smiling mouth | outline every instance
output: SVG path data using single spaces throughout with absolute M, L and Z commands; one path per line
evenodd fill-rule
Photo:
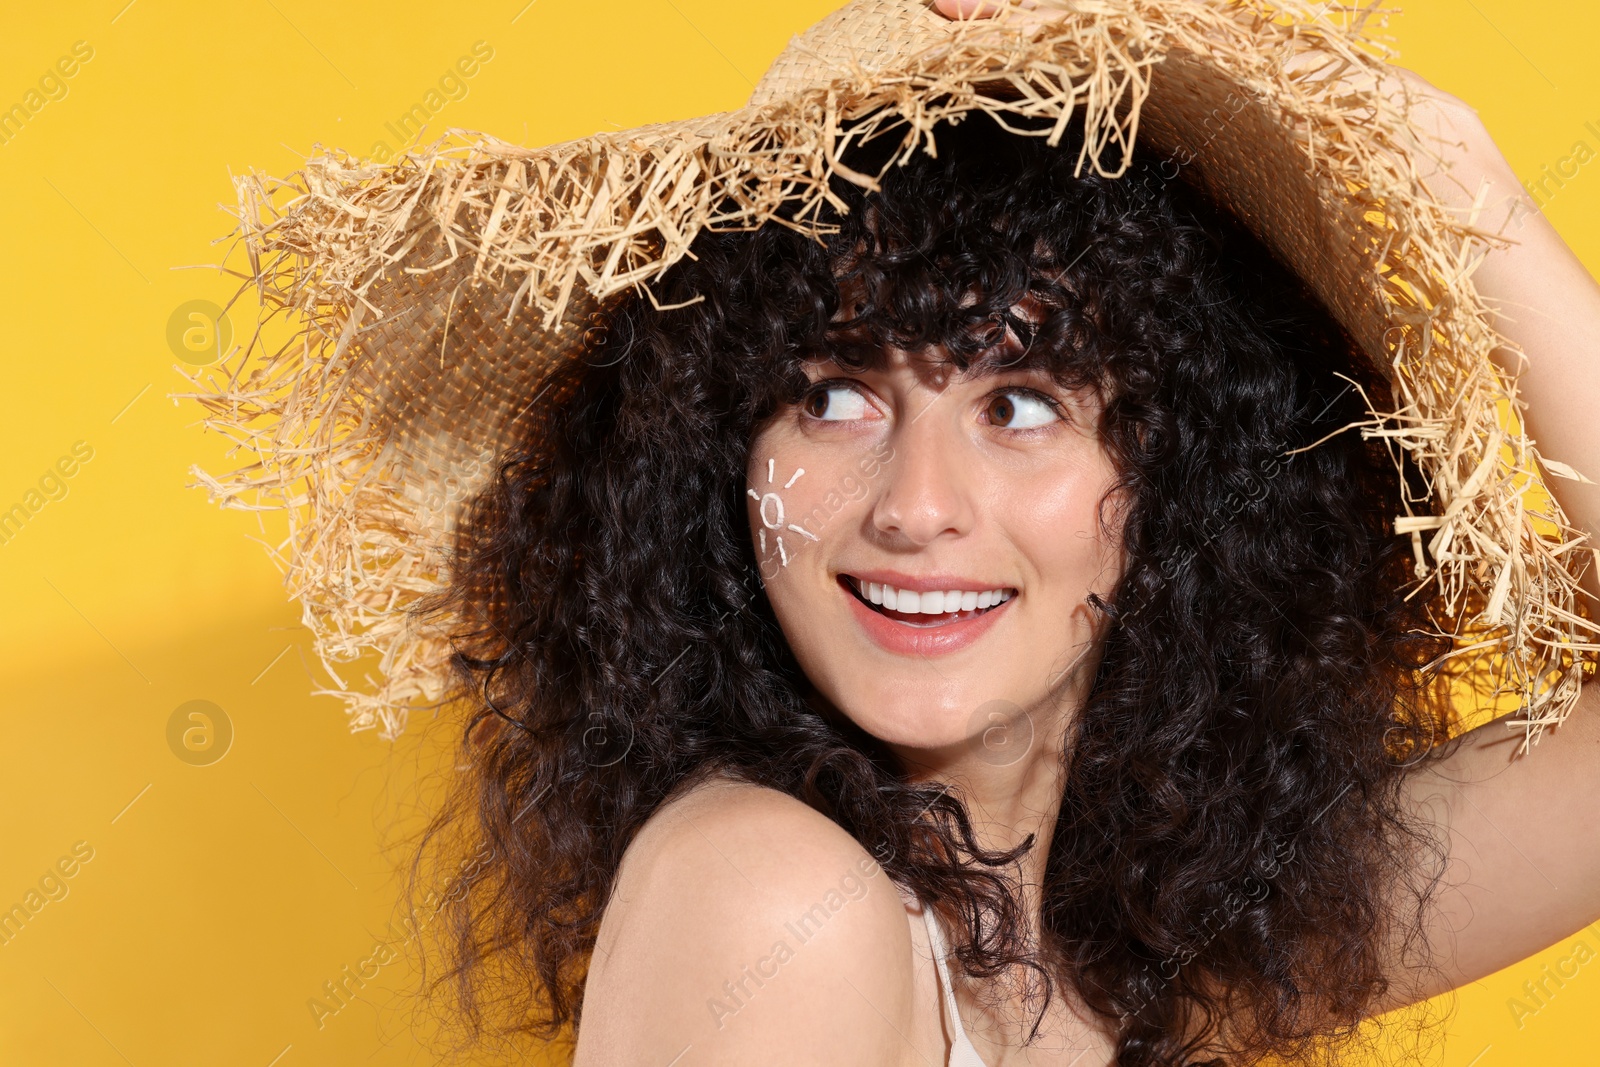
M 1017 595 L 1016 588 L 1004 588 L 981 591 L 963 590 L 934 591 L 919 593 L 864 581 L 842 573 L 838 580 L 847 591 L 869 609 L 887 618 L 908 626 L 920 628 L 938 627 L 979 617 L 1007 603 Z

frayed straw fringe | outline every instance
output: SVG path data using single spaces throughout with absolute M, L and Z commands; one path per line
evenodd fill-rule
M 1506 429 L 1503 411 L 1521 412 L 1514 384 L 1488 360 L 1496 336 L 1469 277 L 1487 245 L 1498 240 L 1425 195 L 1415 167 L 1424 152 L 1399 109 L 1350 85 L 1376 80 L 1390 51 L 1365 29 L 1373 10 L 1295 0 L 1080 0 L 1051 25 L 1027 32 L 1002 20 L 951 25 L 902 0 L 858 0 L 792 43 L 744 109 L 530 150 L 463 130 L 383 165 L 320 149 L 284 181 L 253 173 L 237 180 L 239 229 L 263 324 L 284 313 L 298 329 L 285 347 L 267 352 L 261 325 L 239 354 L 190 377 L 210 425 L 254 459 L 222 477 L 194 473 L 222 506 L 285 510 L 290 534 L 277 559 L 328 671 L 356 729 L 398 735 L 409 710 L 439 702 L 450 688 L 446 632 L 407 611 L 444 583 L 456 509 L 486 483 L 498 455 L 515 442 L 550 366 L 577 353 L 593 312 L 660 277 L 705 229 L 752 228 L 801 203 L 786 223 L 816 233 L 832 174 L 874 187 L 839 161 L 845 146 L 876 136 L 904 136 L 902 159 L 930 142 L 934 125 L 973 112 L 1053 121 L 1052 144 L 1077 112 L 1088 134 L 1079 165 L 1120 176 L 1136 135 L 1163 152 L 1187 151 L 1198 183 L 1252 226 L 1319 294 L 1368 352 L 1390 369 L 1398 409 L 1374 412 L 1360 430 L 1411 454 L 1431 486 L 1428 499 L 1405 501 L 1394 532 L 1412 538 L 1417 586 L 1456 610 L 1472 604 L 1479 638 L 1454 654 L 1492 655 L 1523 704 L 1524 748 L 1571 710 L 1598 631 L 1580 610 L 1577 580 L 1589 556 L 1555 502 L 1542 493 L 1541 474 L 1576 476 Z M 382 677 L 354 689 L 335 669 L 373 651 Z M 1217 110 L 1238 89 L 1237 116 Z

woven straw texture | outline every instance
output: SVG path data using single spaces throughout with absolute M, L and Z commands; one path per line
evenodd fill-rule
M 1395 385 L 1393 409 L 1374 409 L 1361 430 L 1411 454 L 1431 486 L 1427 500 L 1396 501 L 1396 534 L 1412 539 L 1418 594 L 1437 598 L 1481 637 L 1459 652 L 1488 655 L 1501 686 L 1522 698 L 1527 743 L 1571 709 L 1598 631 L 1578 608 L 1577 579 L 1590 554 L 1542 489 L 1540 459 L 1527 437 L 1507 432 L 1503 412 L 1520 410 L 1514 386 L 1487 358 L 1498 341 L 1469 277 L 1476 258 L 1493 239 L 1430 199 L 1418 178 L 1425 154 L 1400 104 L 1371 89 L 1388 55 L 1368 10 L 1281 0 L 1043 0 L 1056 14 L 1041 25 L 1005 18 L 952 24 L 913 0 L 856 0 L 791 42 L 741 110 L 528 150 L 464 130 L 382 165 L 321 148 L 287 179 L 254 174 L 238 179 L 238 231 L 263 323 L 286 315 L 294 339 L 269 349 L 261 329 L 223 362 L 190 375 L 207 424 L 237 442 L 235 470 L 195 476 L 223 506 L 287 511 L 290 536 L 275 553 L 338 694 L 346 701 L 352 727 L 398 734 L 409 712 L 448 696 L 447 638 L 407 609 L 443 582 L 455 517 L 541 408 L 547 371 L 576 354 L 595 313 L 618 299 L 654 299 L 648 284 L 682 257 L 699 231 L 758 226 L 797 196 L 803 227 L 829 199 L 830 175 L 873 185 L 838 162 L 848 144 L 878 131 L 906 137 L 903 160 L 938 122 L 971 111 L 1054 121 L 1055 135 L 1080 116 L 1089 138 L 1081 164 L 1118 177 L 1137 138 L 1237 215 L 1321 296 Z M 352 684 L 340 667 L 376 652 L 379 674 Z

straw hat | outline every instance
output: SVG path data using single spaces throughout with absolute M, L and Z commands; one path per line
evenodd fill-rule
M 906 137 L 905 159 L 938 122 L 972 111 L 1053 122 L 1052 138 L 1080 117 L 1087 137 L 1079 163 L 1114 178 L 1126 169 L 1135 138 L 1236 215 L 1312 288 L 1394 384 L 1394 404 L 1363 429 L 1409 452 L 1432 485 L 1430 501 L 1396 504 L 1395 534 L 1411 537 L 1418 585 L 1475 627 L 1503 680 L 1524 698 L 1528 739 L 1570 711 L 1596 630 L 1578 608 L 1579 544 L 1554 501 L 1544 502 L 1532 443 L 1507 429 L 1502 412 L 1519 408 L 1514 385 L 1488 361 L 1496 337 L 1468 275 L 1488 238 L 1429 196 L 1418 178 L 1425 151 L 1398 102 L 1372 88 L 1389 51 L 1367 28 L 1371 11 L 1286 0 L 1040 0 L 1063 11 L 1040 25 L 1007 18 L 949 22 L 917 0 L 855 0 L 790 42 L 740 110 L 530 149 L 462 131 L 382 165 L 319 148 L 293 176 L 238 178 L 239 231 L 264 320 L 285 312 L 297 335 L 280 349 L 256 336 L 220 364 L 190 375 L 209 425 L 231 436 L 247 462 L 225 475 L 195 474 L 225 507 L 286 509 L 290 534 L 278 557 L 320 654 L 356 728 L 398 734 L 408 712 L 449 694 L 448 639 L 407 609 L 442 583 L 455 517 L 542 408 L 546 372 L 579 354 L 596 313 L 623 299 L 655 299 L 649 288 L 704 229 L 758 226 L 798 196 L 802 224 L 830 199 L 829 176 L 874 184 L 839 161 L 846 144 L 875 130 Z M 376 653 L 379 677 L 342 679 L 338 666 Z

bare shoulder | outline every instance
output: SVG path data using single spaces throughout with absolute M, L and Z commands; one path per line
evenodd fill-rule
M 904 903 L 886 873 L 848 833 L 807 805 L 771 789 L 721 779 L 703 783 L 661 807 L 626 850 L 602 924 L 586 987 L 575 1067 L 671 1061 L 684 1052 L 681 1064 L 782 1063 L 894 1064 L 917 1057 L 903 1037 L 912 1013 L 911 940 Z
M 877 879 L 881 874 L 875 861 L 853 837 L 827 817 L 797 799 L 769 788 L 725 779 L 715 779 L 700 784 L 665 804 L 648 822 L 628 850 L 619 875 L 619 886 L 666 873 L 663 861 L 680 861 L 704 847 L 723 862 L 713 865 L 714 876 L 748 884 L 764 874 L 783 875 L 777 884 L 794 885 L 817 879 L 837 885 L 839 876 L 852 872 L 859 878 Z M 895 897 L 892 885 L 883 876 L 884 896 Z

